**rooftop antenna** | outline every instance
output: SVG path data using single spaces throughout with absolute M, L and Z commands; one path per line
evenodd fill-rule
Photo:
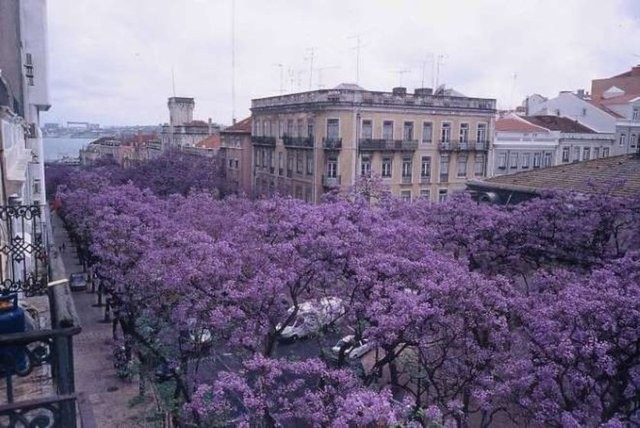
M 236 116 L 235 113 L 235 12 L 235 0 L 231 0 L 232 2 L 231 6 L 232 6 L 231 14 L 232 12 L 231 21 L 231 39 L 232 44 L 231 48 L 232 74 L 232 86 L 231 90 L 232 94 L 232 123 L 236 124 L 235 123 Z
M 433 79 L 433 69 L 434 57 L 433 53 L 428 53 L 429 57 L 426 57 L 423 62 L 422 67 L 422 74 L 421 87 L 424 88 L 425 83 L 426 63 L 430 61 L 432 65 L 432 81 Z
M 402 86 L 402 75 L 411 71 L 406 69 L 400 69 L 402 70 L 398 70 L 394 72 L 398 74 L 399 84 L 399 86 Z
M 280 95 L 283 95 L 284 93 L 284 75 L 283 64 L 279 63 L 275 63 L 277 64 L 273 64 L 273 66 L 279 67 L 280 75 Z
M 174 69 L 172 66 L 171 70 L 172 78 L 172 85 L 173 97 L 176 97 L 175 84 L 175 78 Z
M 310 52 L 308 58 L 310 61 L 310 67 L 309 86 L 309 90 L 313 89 L 312 88 L 313 67 L 313 63 L 315 55 L 315 49 L 316 48 L 312 47 L 306 50 Z
M 360 61 L 360 50 L 363 46 L 361 43 L 361 35 L 359 32 L 359 34 L 349 37 L 349 39 L 356 39 L 356 46 L 353 48 L 356 52 L 356 82 L 358 85 L 359 81 Z
M 433 86 L 438 86 L 440 82 L 439 83 L 440 71 L 440 66 L 444 61 L 444 60 L 446 57 L 447 56 L 443 54 L 439 54 L 438 56 L 437 54 L 436 67 L 436 78 L 435 85 Z
M 325 66 L 323 67 L 318 67 L 314 70 L 318 71 L 317 85 L 319 89 L 321 89 L 325 86 L 322 83 L 322 74 L 323 70 L 334 69 L 338 69 L 341 67 L 337 66 Z
M 293 92 L 294 92 L 295 75 L 295 71 L 294 69 L 290 67 L 287 71 L 289 80 L 290 82 L 290 91 Z

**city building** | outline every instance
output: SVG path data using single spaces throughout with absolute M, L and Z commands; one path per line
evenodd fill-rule
M 612 155 L 635 152 L 640 145 L 640 65 L 632 68 L 628 71 L 612 77 L 592 80 L 591 94 L 583 90 L 579 90 L 574 93 L 570 91 L 562 91 L 556 98 L 546 99 L 537 94 L 527 98 L 524 103 L 526 115 L 552 115 L 566 117 L 573 119 L 597 132 L 604 133 L 614 133 L 616 143 L 612 149 Z
M 494 177 L 483 180 L 470 181 L 467 185 L 468 190 L 476 200 L 502 204 L 516 204 L 539 196 L 546 191 L 570 191 L 587 194 L 596 193 L 604 189 L 608 190 L 611 195 L 622 197 L 635 197 L 640 195 L 640 153 L 636 153 L 593 159 L 588 161 L 567 164 L 541 169 L 523 171 L 513 174 Z
M 219 133 L 220 129 L 220 125 L 214 124 L 209 118 L 208 122 L 193 119 L 193 111 L 195 107 L 195 103 L 194 98 L 178 97 L 172 97 L 168 99 L 168 105 L 170 116 L 170 120 L 168 124 L 162 125 L 160 139 L 163 149 L 167 149 L 171 147 L 194 147 L 201 141 L 205 139 L 210 135 Z
M 350 188 L 360 176 L 379 175 L 395 195 L 405 199 L 426 198 L 435 201 L 444 199 L 454 190 L 462 189 L 468 177 L 485 177 L 496 104 L 495 99 L 471 98 L 440 86 L 435 92 L 430 88 L 420 88 L 409 94 L 403 87 L 394 88 L 392 92 L 369 91 L 353 84 L 342 84 L 334 88 L 252 100 L 253 185 L 257 195 L 279 192 L 312 202 L 320 201 L 323 193 L 335 188 Z
M 609 156 L 614 152 L 614 133 L 598 133 L 574 120 L 565 117 L 555 116 L 519 116 L 512 113 L 496 119 L 494 140 L 490 158 L 490 176 L 511 174 L 521 171 L 530 170 Z
M 252 146 L 251 142 L 252 118 L 248 117 L 221 131 L 221 151 L 222 157 L 225 167 L 226 177 L 230 185 L 237 191 L 246 195 L 252 195 Z

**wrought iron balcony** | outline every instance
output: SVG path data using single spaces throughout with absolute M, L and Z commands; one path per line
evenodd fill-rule
M 341 181 L 341 176 L 329 177 L 323 174 L 322 179 L 322 184 L 324 187 L 331 188 L 337 187 L 340 185 Z
M 439 147 L 440 151 L 453 151 L 457 152 L 476 151 L 488 151 L 488 141 L 468 142 L 446 141 L 439 141 Z
M 252 144 L 257 145 L 272 147 L 275 147 L 276 143 L 276 141 L 275 137 L 261 136 L 251 136 L 251 140 Z
M 314 146 L 314 142 L 313 137 L 295 137 L 283 136 L 282 140 L 285 147 L 297 148 L 301 148 L 312 149 Z
M 327 150 L 338 150 L 342 148 L 342 139 L 340 138 L 323 138 L 323 148 Z
M 362 151 L 415 151 L 418 147 L 418 140 L 398 140 L 376 139 L 359 139 L 359 149 Z

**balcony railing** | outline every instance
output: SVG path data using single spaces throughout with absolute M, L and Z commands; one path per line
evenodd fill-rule
M 283 136 L 282 140 L 285 147 L 299 148 L 303 148 L 312 149 L 314 146 L 314 142 L 313 137 L 293 137 Z
M 251 136 L 251 140 L 252 144 L 257 145 L 272 147 L 275 147 L 276 143 L 276 141 L 275 137 L 261 136 Z
M 338 150 L 342 148 L 342 139 L 340 138 L 323 138 L 323 148 L 327 150 Z
M 418 147 L 418 140 L 398 140 L 376 139 L 359 139 L 359 149 L 362 151 L 415 151 Z
M 402 180 L 401 183 L 404 184 L 411 184 L 412 182 L 412 176 L 402 176 Z
M 466 142 L 444 141 L 439 141 L 439 149 L 442 151 L 488 151 L 488 142 L 484 141 L 474 142 Z
M 322 179 L 322 183 L 324 187 L 330 188 L 337 187 L 340 185 L 341 181 L 341 176 L 329 177 L 323 174 Z

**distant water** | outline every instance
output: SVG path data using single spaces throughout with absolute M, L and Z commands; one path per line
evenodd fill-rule
M 89 144 L 90 142 L 95 140 L 95 138 L 88 139 L 84 138 L 70 138 L 65 137 L 61 138 L 43 138 L 44 154 L 45 161 L 52 161 L 57 160 L 65 156 L 75 157 L 79 157 L 79 150 Z

